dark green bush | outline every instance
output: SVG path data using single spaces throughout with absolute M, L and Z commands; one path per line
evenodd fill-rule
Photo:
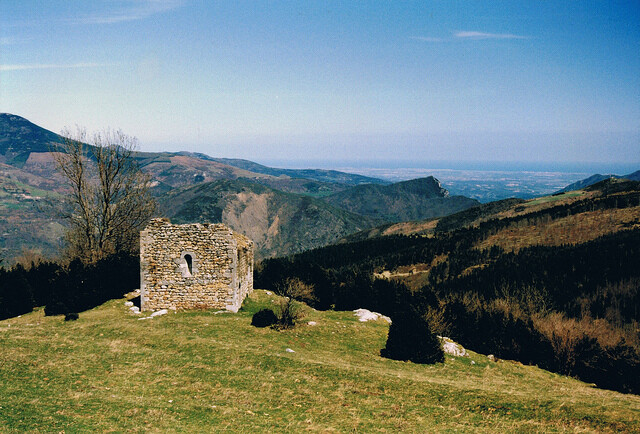
M 275 324 L 279 321 L 275 314 L 271 309 L 262 309 L 253 315 L 251 325 L 262 328 L 263 327 L 267 327 Z
M 427 323 L 415 309 L 411 307 L 407 307 L 402 311 L 398 311 L 392 317 L 392 323 L 389 329 L 388 337 L 386 347 L 381 350 L 381 356 L 396 360 L 411 361 L 415 363 L 428 364 L 436 363 L 444 361 L 444 355 L 440 341 L 437 337 L 430 329 Z

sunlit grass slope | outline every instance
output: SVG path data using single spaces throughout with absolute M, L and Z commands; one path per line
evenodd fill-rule
M 0 432 L 156 431 L 169 432 L 246 431 L 360 431 L 413 432 L 457 430 L 492 431 L 640 431 L 640 397 L 597 389 L 575 380 L 511 362 L 489 362 L 485 356 L 472 353 L 470 358 L 447 357 L 445 364 L 426 366 L 383 359 L 378 354 L 385 343 L 388 327 L 384 321 L 360 323 L 352 312 L 319 312 L 308 309 L 303 325 L 285 332 L 251 327 L 251 315 L 262 307 L 272 305 L 273 295 L 256 290 L 238 314 L 202 311 L 175 313 L 143 321 L 130 314 L 120 299 L 81 314 L 78 321 L 65 323 L 61 317 L 44 317 L 42 310 L 0 323 Z

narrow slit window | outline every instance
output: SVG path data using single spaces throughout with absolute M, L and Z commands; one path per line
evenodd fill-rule
M 193 263 L 192 256 L 188 254 L 185 254 L 184 257 L 186 263 L 188 276 L 192 276 L 193 272 L 192 265 L 193 267 Z

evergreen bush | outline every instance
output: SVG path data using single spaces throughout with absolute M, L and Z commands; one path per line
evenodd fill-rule
M 253 315 L 251 325 L 262 328 L 270 326 L 277 323 L 278 319 L 275 314 L 271 309 L 264 308 L 257 312 Z
M 415 363 L 428 364 L 440 363 L 444 361 L 444 353 L 440 342 L 436 335 L 431 331 L 425 319 L 412 307 L 408 307 L 401 311 L 397 311 L 392 317 L 392 323 L 389 329 L 388 337 L 386 347 L 381 350 L 381 356 L 396 360 L 411 361 Z

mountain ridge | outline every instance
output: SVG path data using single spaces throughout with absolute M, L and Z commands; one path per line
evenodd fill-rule
M 152 176 L 152 192 L 165 209 L 176 213 L 166 215 L 187 223 L 197 217 L 211 221 L 223 221 L 256 238 L 260 256 L 291 253 L 320 246 L 351 234 L 389 221 L 414 220 L 443 215 L 476 205 L 476 201 L 462 197 L 450 197 L 434 177 L 392 184 L 376 178 L 323 169 L 277 169 L 240 159 L 216 158 L 193 152 L 138 152 L 133 155 L 140 168 Z M 47 254 L 54 254 L 59 242 L 52 243 L 51 235 L 59 237 L 64 231 L 61 194 L 66 192 L 65 181 L 58 172 L 51 150 L 63 137 L 36 125 L 19 115 L 1 114 L 0 119 L 0 179 L 0 233 L 8 234 L 0 243 L 0 255 L 17 257 L 23 248 L 36 248 Z M 198 199 L 190 195 L 199 190 L 204 196 Z M 21 231 L 15 228 L 16 220 L 21 222 Z M 55 231 L 43 222 L 52 221 Z M 166 205 L 172 200 L 178 201 L 174 206 Z
M 582 189 L 607 179 L 613 178 L 618 179 L 627 179 L 635 181 L 640 181 L 640 170 L 625 175 L 607 174 L 609 175 L 595 174 L 571 184 L 556 192 L 556 193 L 560 193 L 572 191 Z
M 387 185 L 368 184 L 356 186 L 350 189 L 328 196 L 324 199 L 329 203 L 355 213 L 392 222 L 416 220 L 439 217 L 473 207 L 480 204 L 477 200 L 459 196 L 450 196 L 448 191 L 444 189 L 436 178 L 431 176 Z
M 380 222 L 332 206 L 317 198 L 287 193 L 241 179 L 235 180 L 226 179 L 172 190 L 160 198 L 160 206 L 164 214 L 176 223 L 208 222 L 213 223 L 224 223 L 252 239 L 256 246 L 256 257 L 260 258 L 298 252 L 331 243 L 348 234 L 374 226 Z

